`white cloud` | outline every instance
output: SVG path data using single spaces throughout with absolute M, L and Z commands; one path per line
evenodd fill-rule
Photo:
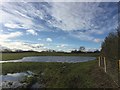
M 0 33 L 4 32 L 2 31 L 4 30 L 0 30 Z
M 45 2 L 43 1 L 52 2 L 119 2 L 119 0 L 113 0 L 115 1 L 111 0 L 3 0 L 5 1 L 2 0 L 1 2 L 25 2 L 23 3 L 32 2 Z
M 91 26 L 91 20 L 96 16 L 94 15 L 98 15 L 96 14 L 101 12 L 105 11 L 103 9 L 98 7 L 99 3 L 75 3 L 77 2 L 69 3 L 64 3 L 60 2 L 62 3 L 51 3 L 52 7 L 51 14 L 57 21 L 51 21 L 51 25 L 52 24 L 56 27 L 61 28 L 63 30 L 67 31 L 74 30 L 85 29 L 89 29 Z M 96 12 L 97 10 L 97 13 Z
M 98 43 L 102 41 L 102 39 L 99 39 L 97 38 L 93 40 L 94 42 Z
M 38 47 L 43 47 L 45 45 L 43 44 L 32 44 L 33 46 Z
M 88 33 L 78 32 L 70 32 L 70 35 L 74 37 L 81 39 L 80 40 L 87 41 L 91 41 L 95 38 L 94 37 L 89 35 Z
M 13 38 L 18 37 L 24 34 L 21 32 L 17 32 L 19 31 L 15 32 L 14 32 L 6 34 L 0 34 L 0 41 L 4 41 L 9 40 Z
M 109 18 L 110 14 L 112 14 L 114 10 L 117 10 L 117 8 L 108 8 L 107 5 L 110 3 L 104 3 L 104 8 L 100 6 L 101 4 L 100 2 L 94 3 L 96 2 L 89 3 L 91 2 L 81 2 L 83 3 L 74 2 L 64 3 L 66 2 L 55 3 L 49 2 L 49 4 L 53 7 L 51 8 L 50 9 L 50 13 L 54 19 L 55 20 L 50 20 L 47 22 L 51 25 L 50 26 L 56 27 L 64 31 L 70 32 L 71 37 L 72 36 L 79 38 L 81 40 L 94 41 L 92 40 L 96 37 L 92 35 L 94 34 L 99 35 L 109 32 L 115 29 L 117 25 L 117 20 L 119 19 L 116 19 L 118 15 L 116 16 L 113 15 L 112 17 L 116 17 L 111 19 Z M 81 34 L 77 34 L 71 33 L 72 31 L 76 31 L 78 33 L 83 33 Z M 85 30 L 85 32 L 82 31 Z M 117 7 L 117 5 L 115 6 Z M 110 27 L 111 26 L 113 27 Z
M 105 33 L 105 32 L 106 31 L 102 30 L 97 29 L 99 30 L 92 29 L 94 30 L 87 31 L 87 33 L 92 34 L 96 34 L 101 35 Z
M 100 47 L 99 49 L 97 48 L 86 48 L 85 52 L 86 51 L 90 51 L 95 52 L 93 51 L 99 50 L 100 52 Z
M 83 41 L 89 41 L 93 42 L 98 43 L 103 41 L 103 39 L 93 37 L 91 34 L 92 33 L 86 32 L 87 33 L 79 32 L 71 32 L 70 35 L 79 39 Z M 101 32 L 100 34 L 102 34 Z
M 65 43 L 61 44 L 57 44 L 55 48 L 54 46 L 54 50 L 59 51 L 61 51 L 70 52 L 72 49 L 73 48 L 72 45 L 64 44 Z
M 34 35 L 38 35 L 36 31 L 31 29 L 30 29 L 26 31 L 28 33 Z
M 1 46 L 3 46 L 12 50 L 20 50 L 29 51 L 27 50 L 39 51 L 39 52 L 44 50 L 48 50 L 44 47 L 44 44 L 37 44 L 39 43 L 34 44 L 22 42 L 18 41 L 20 42 L 17 41 L 13 42 L 3 41 L 5 42 L 1 42 L 0 45 Z
M 95 34 L 103 34 L 112 28 L 115 28 L 116 26 L 117 20 L 117 15 L 113 18 L 110 19 L 107 15 L 113 13 L 113 10 L 109 8 L 110 9 L 104 9 L 101 7 L 99 2 L 97 3 L 87 3 L 89 2 L 83 3 L 73 2 L 65 3 L 63 2 L 57 3 L 50 2 L 45 4 L 37 3 L 5 3 L 1 5 L 5 8 L 2 8 L 0 18 L 0 23 L 3 23 L 4 26 L 8 28 L 11 28 L 11 30 L 15 28 L 23 28 L 27 30 L 26 32 L 33 35 L 37 35 L 37 32 L 35 31 L 40 31 L 45 27 L 44 31 L 54 27 L 59 29 L 74 37 L 79 38 L 80 40 L 97 42 L 101 42 L 101 40 L 96 38 L 94 35 Z M 0 39 L 1 41 L 4 40 L 11 40 L 8 38 L 13 38 L 18 36 L 16 36 L 12 37 L 10 34 L 6 34 L 6 35 L 3 34 Z M 46 41 L 51 42 L 52 42 L 52 40 L 51 38 L 47 38 Z M 105 20 L 99 21 L 101 18 L 105 18 Z M 59 46 L 57 47 L 64 47 L 64 45 L 62 46 L 63 45 Z M 101 17 L 101 14 L 105 16 Z M 83 30 L 86 30 L 84 33 Z M 53 30 L 55 29 L 50 29 Z M 42 10 L 41 8 L 42 6 Z
M 50 38 L 46 38 L 46 41 L 50 42 L 54 41 Z
M 7 23 L 3 25 L 6 27 L 11 28 L 23 28 L 17 24 L 9 23 Z
M 19 27 L 16 23 L 19 23 L 22 26 L 22 25 L 25 25 L 24 28 L 29 28 L 32 27 L 32 25 L 33 23 L 32 23 L 31 18 L 26 18 L 19 15 L 18 13 L 17 15 L 11 14 L 10 13 L 7 13 L 11 11 L 12 13 L 15 13 L 13 8 L 11 7 L 11 5 L 9 5 L 9 4 L 6 6 L 6 9 L 8 9 L 9 10 L 8 12 L 5 12 L 5 11 L 1 11 L 1 15 L 2 15 L 1 19 L 0 19 L 2 23 L 4 23 L 6 27 L 6 26 L 12 28 L 12 26 L 13 26 L 14 28 Z M 9 6 L 10 6 L 10 9 Z M 17 6 L 16 6 L 17 9 Z M 11 25 L 13 25 L 11 26 Z M 14 6 L 13 6 L 14 7 Z M 11 10 L 10 10 L 11 9 Z
M 34 20 L 35 20 L 34 17 L 41 17 L 41 15 L 39 13 L 42 11 L 37 12 L 36 8 L 30 3 L 19 3 L 15 2 L 17 3 L 3 3 L 2 6 L 5 7 L 1 9 L 3 10 L 0 10 L 1 13 L 0 18 L 0 22 L 4 24 L 4 26 L 8 27 L 9 28 L 17 28 L 32 29 L 30 28 L 37 30 L 41 30 L 42 27 L 43 29 L 42 25 L 35 23 Z
M 64 48 L 68 46 L 67 44 L 60 44 L 62 45 L 57 45 L 58 48 Z

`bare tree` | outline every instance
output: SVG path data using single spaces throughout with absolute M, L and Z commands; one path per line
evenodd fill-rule
M 80 46 L 79 51 L 84 52 L 85 51 L 85 47 L 84 46 Z

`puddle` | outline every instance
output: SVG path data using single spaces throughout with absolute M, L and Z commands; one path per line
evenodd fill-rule
M 33 76 L 34 73 L 30 72 L 32 71 L 27 71 L 27 72 L 13 73 L 14 74 L 9 73 L 6 75 L 0 75 L 0 78 L 2 78 L 2 82 L 0 82 L 0 87 L 5 88 L 12 88 L 25 87 L 26 83 L 22 83 L 20 82 L 24 80 L 26 76 L 29 77 L 29 76 Z

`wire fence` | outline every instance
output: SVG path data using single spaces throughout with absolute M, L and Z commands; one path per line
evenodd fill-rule
M 99 57 L 98 58 L 98 62 L 99 60 L 98 64 L 100 68 L 104 70 L 104 72 L 108 74 L 118 86 L 119 88 L 120 84 L 119 80 L 120 78 L 119 79 L 120 69 L 120 60 L 109 60 L 106 58 L 101 56 Z

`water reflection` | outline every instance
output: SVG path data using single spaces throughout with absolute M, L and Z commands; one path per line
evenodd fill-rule
M 26 75 L 28 78 L 28 76 L 32 76 L 34 74 L 30 71 L 26 71 L 28 72 L 15 73 L 11 74 L 11 73 L 6 74 L 8 75 L 0 75 L 0 78 L 2 78 L 2 82 L 0 82 L 0 87 L 5 88 L 14 88 L 21 87 L 25 86 L 25 83 L 21 83 L 21 81 L 25 79 Z
M 63 62 L 74 63 L 81 62 L 85 62 L 89 61 L 94 60 L 97 58 L 95 57 L 88 57 L 74 56 L 34 56 L 30 57 L 24 57 L 23 59 L 17 60 L 1 61 L 0 62 L 0 63 L 11 62 Z

